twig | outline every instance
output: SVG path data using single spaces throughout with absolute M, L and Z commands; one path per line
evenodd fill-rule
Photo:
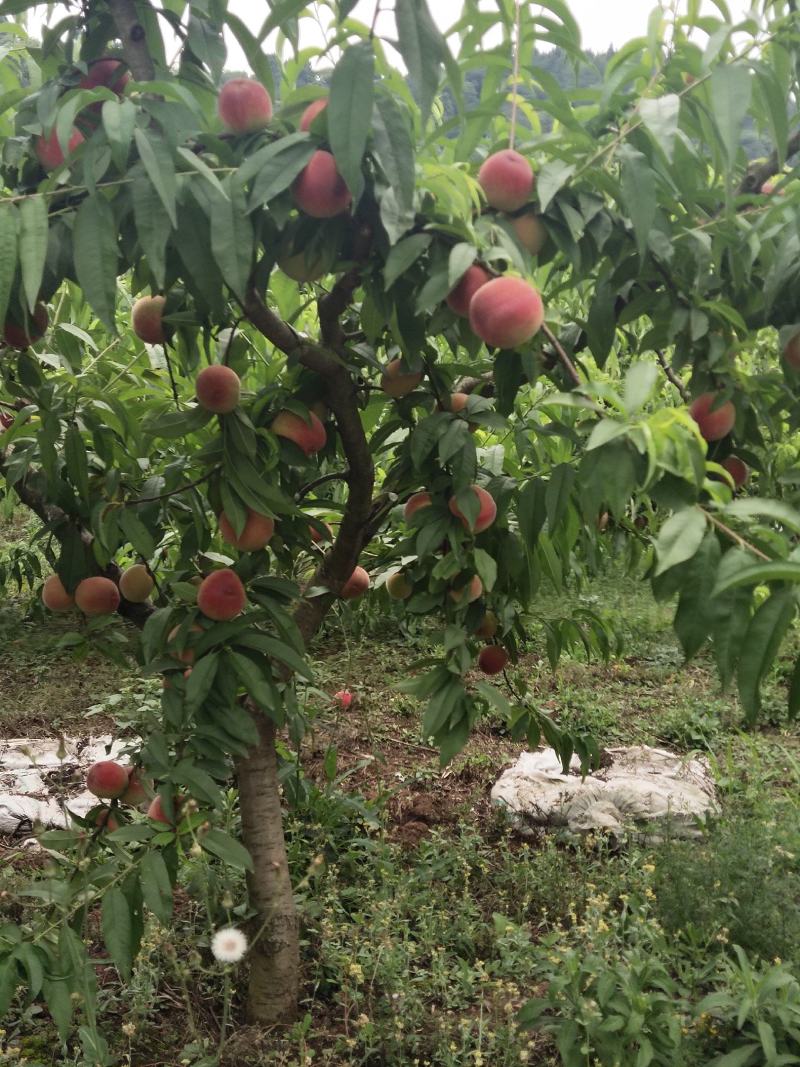
M 655 351 L 659 363 L 664 371 L 667 378 L 676 389 L 684 402 L 688 403 L 690 399 L 689 393 L 685 385 L 678 377 L 661 350 L 657 349 Z
M 341 480 L 348 481 L 350 474 L 349 468 L 342 471 L 333 472 L 323 475 L 302 487 L 296 495 L 296 502 L 300 501 L 316 488 L 330 481 Z
M 697 505 L 709 521 L 728 537 L 735 542 L 765 562 L 774 562 L 771 558 L 749 542 L 700 505 Z
M 549 328 L 546 323 L 542 323 L 542 330 L 554 348 L 562 364 L 575 385 L 581 385 L 582 383 L 577 371 L 572 361 L 555 335 Z
M 143 497 L 133 500 L 129 500 L 125 502 L 125 506 L 137 506 L 144 503 L 154 502 L 180 494 L 202 484 L 210 478 L 220 468 L 216 466 L 200 477 L 173 490 L 147 497 Z
M 518 102 L 518 87 L 521 45 L 521 0 L 515 0 L 515 21 L 513 51 L 513 88 L 509 138 L 509 148 L 514 150 Z

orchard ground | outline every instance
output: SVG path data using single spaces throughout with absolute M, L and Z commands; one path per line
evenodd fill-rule
M 507 828 L 487 800 L 491 784 L 521 749 L 496 722 L 482 722 L 464 752 L 445 771 L 419 733 L 419 707 L 392 687 L 426 649 L 425 631 L 407 632 L 361 605 L 332 618 L 314 660 L 319 689 L 330 694 L 347 685 L 357 698 L 347 711 L 315 697 L 316 716 L 302 746 L 299 769 L 285 741 L 284 787 L 290 860 L 303 920 L 304 1018 L 281 1036 L 238 1027 L 223 1052 L 222 1065 L 385 1064 L 559 1064 L 552 1038 L 519 1029 L 516 1012 L 529 997 L 541 994 L 576 947 L 582 959 L 599 950 L 608 971 L 632 983 L 637 961 L 657 959 L 676 985 L 675 1008 L 690 1054 L 713 1059 L 736 1037 L 733 1022 L 699 1010 L 708 989 L 737 989 L 731 946 L 740 944 L 753 966 L 784 966 L 800 974 L 800 866 L 800 729 L 784 720 L 785 680 L 795 650 L 788 648 L 772 674 L 758 731 L 743 734 L 735 694 L 721 695 L 709 660 L 685 667 L 670 627 L 672 604 L 655 605 L 645 583 L 620 578 L 611 561 L 605 574 L 565 598 L 542 594 L 543 617 L 583 605 L 610 617 L 625 639 L 623 655 L 606 665 L 568 656 L 554 676 L 545 660 L 543 635 L 535 632 L 520 668 L 555 719 L 592 728 L 606 744 L 641 742 L 703 752 L 711 759 L 724 811 L 701 844 L 616 847 L 595 837 L 579 842 L 549 832 L 527 843 Z M 167 932 L 152 922 L 128 992 L 104 957 L 99 939 L 94 952 L 107 1033 L 115 1035 L 114 1062 L 136 1064 L 213 1064 L 223 972 L 211 959 L 204 913 L 207 893 L 230 893 L 234 911 L 244 892 L 229 871 L 196 857 L 188 862 L 177 893 L 175 930 Z M 6 599 L 2 612 L 0 736 L 98 732 L 135 733 L 138 717 L 157 704 L 159 685 L 93 655 L 79 662 L 52 640 L 71 625 L 63 617 L 45 616 L 26 595 Z M 66 1065 L 44 1010 L 18 1010 L 0 1041 L 0 1063 Z M 16 893 L 32 868 L 46 862 L 7 839 L 0 842 L 4 917 L 19 921 L 31 905 Z M 563 1006 L 565 1021 L 591 1009 L 589 996 Z M 28 531 L 13 520 L 5 525 L 6 540 L 25 539 Z M 245 991 L 242 970 L 233 972 L 236 990 Z M 618 935 L 621 910 L 627 914 L 624 938 Z

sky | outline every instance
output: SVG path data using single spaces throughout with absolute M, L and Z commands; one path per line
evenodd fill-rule
M 634 37 L 644 35 L 649 15 L 656 4 L 655 0 L 566 0 L 570 10 L 581 28 L 584 47 L 597 51 L 604 51 L 609 45 L 618 47 Z M 230 8 L 251 30 L 258 31 L 269 9 L 269 4 L 262 0 L 230 0 Z M 444 28 L 455 22 L 461 9 L 461 0 L 429 0 L 429 5 L 439 25 Z M 379 16 L 378 31 L 391 37 L 394 33 L 392 0 L 380 0 L 385 9 Z M 228 69 L 247 69 L 246 61 L 236 42 L 228 39 Z M 371 23 L 376 0 L 359 0 L 352 12 L 353 17 L 367 23 Z M 752 6 L 749 0 L 726 0 L 733 16 L 737 20 Z M 312 23 L 306 22 L 301 43 L 318 44 L 321 38 Z M 29 17 L 29 32 L 38 37 L 45 17 L 38 10 Z M 702 0 L 703 12 L 719 14 L 712 0 Z M 46 20 L 52 26 L 61 14 L 54 14 Z M 681 8 L 686 9 L 688 0 L 678 0 Z M 484 0 L 483 6 L 490 7 L 493 0 Z M 533 5 L 535 0 L 526 0 Z

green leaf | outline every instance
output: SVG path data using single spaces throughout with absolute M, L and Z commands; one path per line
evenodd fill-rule
M 174 161 L 170 149 L 161 138 L 137 128 L 133 133 L 140 158 L 164 206 L 173 228 L 177 228 L 176 202 L 177 184 Z
M 712 110 L 729 168 L 734 163 L 741 144 L 742 127 L 750 103 L 752 88 L 752 76 L 745 65 L 719 65 L 714 70 L 710 80 L 710 89 Z
M 700 509 L 689 507 L 673 514 L 662 527 L 655 544 L 658 560 L 655 576 L 660 575 L 672 567 L 693 557 L 702 543 L 706 530 L 706 519 Z
M 639 112 L 645 126 L 652 135 L 667 157 L 671 162 L 673 154 L 674 141 L 678 128 L 681 101 L 677 94 L 668 94 L 662 97 L 642 100 L 639 105 Z
M 638 412 L 647 402 L 651 397 L 656 387 L 658 379 L 658 371 L 655 365 L 642 360 L 632 365 L 625 376 L 623 399 L 626 411 L 629 416 Z
M 19 256 L 23 288 L 31 313 L 39 297 L 46 257 L 48 237 L 48 212 L 44 196 L 26 196 L 20 206 Z
M 266 677 L 253 660 L 240 653 L 231 651 L 226 654 L 227 661 L 233 669 L 239 681 L 249 695 L 260 709 L 277 721 L 282 714 L 282 704 L 277 689 L 272 683 L 271 677 Z
M 619 152 L 621 163 L 621 186 L 623 205 L 631 220 L 640 257 L 644 257 L 647 247 L 648 238 L 656 214 L 656 199 L 655 176 L 645 156 L 628 145 L 624 145 Z
M 402 211 L 413 210 L 415 183 L 415 168 L 414 147 L 406 111 L 394 97 L 379 93 L 376 100 L 377 106 L 373 120 L 373 133 L 376 156 L 393 190 L 397 204 Z
M 419 257 L 430 245 L 432 238 L 427 234 L 414 234 L 398 242 L 389 252 L 384 268 L 384 275 L 385 287 L 387 291 L 392 285 Z
M 132 966 L 132 924 L 129 903 L 121 889 L 115 886 L 105 891 L 102 900 L 102 930 L 105 943 L 121 977 L 126 981 L 130 978 Z
M 201 844 L 204 849 L 219 858 L 232 867 L 248 871 L 253 871 L 253 862 L 250 854 L 244 846 L 228 834 L 218 828 L 212 828 L 199 838 Z
M 576 165 L 567 163 L 561 160 L 554 160 L 546 163 L 537 174 L 536 191 L 540 207 L 540 211 L 544 212 L 556 193 L 565 185 L 576 169 Z
M 760 1045 L 753 1043 L 748 1043 L 731 1052 L 725 1054 L 709 1062 L 708 1067 L 752 1067 L 759 1062 L 759 1059 L 762 1052 Z
M 77 211 L 73 233 L 75 270 L 77 278 L 87 300 L 108 330 L 116 335 L 115 312 L 117 268 L 118 264 L 117 243 L 117 230 L 113 212 L 109 204 L 103 196 L 95 194 L 85 199 Z
M 772 595 L 762 603 L 750 621 L 742 646 L 742 651 L 737 670 L 737 682 L 740 696 L 749 724 L 757 717 L 761 704 L 760 686 L 776 655 L 781 642 L 796 613 L 796 602 L 791 591 L 782 591 Z
M 217 653 L 210 653 L 201 657 L 194 665 L 186 686 L 185 706 L 189 713 L 195 712 L 207 697 L 214 683 L 220 658 Z
M 293 649 L 288 645 L 276 639 L 260 635 L 259 647 L 265 654 L 282 662 L 294 672 L 309 681 L 313 682 L 313 672 L 307 662 Z
M 289 135 L 258 151 L 241 166 L 236 177 L 239 184 L 254 180 L 248 203 L 248 211 L 251 212 L 268 203 L 278 195 L 289 187 L 317 149 L 316 144 L 307 133 L 301 132 Z
M 800 710 L 800 657 L 798 657 L 792 675 L 789 688 L 788 701 L 788 715 L 790 720 L 795 720 Z
M 61 1040 L 65 1043 L 69 1036 L 71 1028 L 74 1006 L 71 996 L 70 981 L 66 976 L 54 975 L 45 977 L 43 983 L 43 995 L 49 1011 L 52 1017 Z M 3 1015 L 2 992 L 0 988 L 0 1017 Z M 0 978 L 0 987 L 2 986 L 2 978 Z
M 132 170 L 133 177 L 132 194 L 136 229 L 142 249 L 147 259 L 147 263 L 155 278 L 157 286 L 161 289 L 165 288 L 166 266 L 166 249 L 170 234 L 170 219 L 159 195 L 146 174 L 142 170 L 137 174 Z
M 224 196 L 228 195 L 223 185 L 217 176 L 213 171 L 198 154 L 180 145 L 177 149 L 177 154 L 192 168 L 200 175 L 205 178 L 216 192 Z
M 136 119 L 136 109 L 131 100 L 104 100 L 102 107 L 102 123 L 111 148 L 112 156 L 115 164 L 120 171 L 126 170 Z
M 475 261 L 477 254 L 477 249 L 472 245 L 466 242 L 458 242 L 450 251 L 448 262 L 448 288 L 453 289 L 469 268 Z
M 213 255 L 226 283 L 237 297 L 244 299 L 253 261 L 253 228 L 247 214 L 243 191 L 229 182 L 230 197 L 215 195 L 211 205 L 211 243 Z
M 724 510 L 723 515 L 739 519 L 748 519 L 759 516 L 774 520 L 796 533 L 800 533 L 800 512 L 780 501 L 750 497 L 732 501 Z
M 18 212 L 12 204 L 0 204 L 0 321 L 5 321 L 16 270 L 17 259 Z
M 412 90 L 419 104 L 423 126 L 427 123 L 432 103 L 436 93 L 447 48 L 445 41 L 431 15 L 425 0 L 396 0 L 394 9 L 398 36 L 397 47 L 408 69 Z
M 348 47 L 335 67 L 331 78 L 328 108 L 328 136 L 338 170 L 351 192 L 355 203 L 359 200 L 364 188 L 362 162 L 372 121 L 374 94 L 374 53 L 372 41 L 368 39 Z
M 744 565 L 736 572 L 726 574 L 713 589 L 712 596 L 718 596 L 731 589 L 747 585 L 757 585 L 775 581 L 781 581 L 800 582 L 800 563 L 787 560 L 781 560 L 773 562 Z
M 150 559 L 155 553 L 156 543 L 152 533 L 145 525 L 132 507 L 126 507 L 119 510 L 118 519 L 119 525 L 125 536 L 137 553 L 145 559 Z
M 160 852 L 148 851 L 142 858 L 140 866 L 140 878 L 144 902 L 151 911 L 164 925 L 168 925 L 172 917 L 173 895 L 172 886 L 166 865 Z
M 89 504 L 89 476 L 88 459 L 85 446 L 79 429 L 75 424 L 71 424 L 66 432 L 64 442 L 64 455 L 68 474 L 79 495 L 85 504 Z

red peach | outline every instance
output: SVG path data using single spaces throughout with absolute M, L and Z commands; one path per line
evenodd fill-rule
M 86 788 L 98 798 L 109 799 L 116 799 L 125 792 L 129 784 L 128 769 L 113 760 L 96 761 L 87 771 Z
M 478 659 L 478 666 L 486 675 L 495 675 L 501 672 L 505 667 L 509 658 L 507 651 L 501 645 L 488 645 L 483 648 L 480 653 Z
M 206 410 L 218 414 L 228 414 L 235 410 L 239 403 L 241 390 L 241 383 L 238 375 L 230 367 L 218 364 L 203 368 L 198 375 L 195 383 L 196 397 L 199 405 Z
M 37 342 L 45 333 L 48 323 L 48 313 L 44 304 L 40 302 L 35 305 L 32 315 L 28 320 L 26 327 L 12 319 L 7 319 L 4 325 L 4 331 L 3 335 L 5 343 L 11 347 L 22 350 Z
M 326 533 L 323 534 L 321 531 L 314 526 L 309 525 L 309 532 L 312 542 L 318 544 L 325 540 L 328 541 L 333 541 L 333 531 L 331 527 L 328 523 L 323 523 Z
M 534 176 L 530 161 L 512 149 L 505 149 L 488 157 L 478 172 L 478 180 L 482 187 L 489 205 L 499 210 L 514 211 L 523 206 L 530 199 L 534 184 Z
M 483 585 L 481 580 L 476 574 L 470 581 L 469 585 L 458 588 L 453 588 L 449 590 L 449 596 L 454 602 L 459 603 L 462 601 L 465 591 L 467 595 L 467 603 L 471 603 L 480 598 L 483 592 Z
M 246 523 L 241 533 L 237 536 L 224 511 L 219 515 L 219 522 L 220 532 L 224 540 L 241 551 L 257 551 L 265 547 L 274 533 L 275 523 L 273 518 L 259 514 L 252 509 L 248 509 Z
M 721 465 L 729 474 L 733 481 L 735 489 L 739 489 L 747 482 L 749 475 L 749 469 L 742 459 L 735 455 L 731 455 L 722 461 Z
M 156 795 L 151 802 L 147 810 L 147 817 L 155 821 L 168 825 L 173 825 L 173 821 L 167 815 L 163 805 L 162 799 L 160 795 Z M 176 809 L 178 805 L 177 798 L 174 802 Z
M 120 593 L 118 587 L 111 579 L 100 576 L 96 576 L 82 580 L 78 585 L 75 591 L 75 601 L 79 609 L 87 616 L 96 616 L 112 614 L 117 611 L 120 601 Z
M 530 212 L 514 217 L 510 222 L 521 245 L 532 255 L 537 256 L 547 240 L 547 231 L 540 217 Z
M 226 82 L 220 90 L 218 101 L 218 113 L 221 120 L 229 130 L 235 133 L 244 133 L 253 132 L 267 126 L 272 116 L 272 100 L 265 87 L 253 79 L 247 78 L 233 78 Z
M 143 803 L 148 798 L 148 792 L 136 769 L 134 768 L 128 768 L 128 783 L 126 788 L 119 798 L 120 802 L 127 805 L 136 807 Z
M 352 199 L 350 191 L 338 171 L 333 154 L 319 149 L 311 158 L 309 162 L 293 183 L 292 190 L 297 206 L 306 214 L 315 218 L 330 218 L 345 212 L 350 206 Z
M 495 502 L 491 495 L 480 486 L 472 485 L 471 488 L 478 498 L 479 504 L 479 513 L 471 532 L 480 533 L 492 525 L 496 518 L 497 510 Z M 466 529 L 470 529 L 469 525 L 459 508 L 455 495 L 450 500 L 448 505 L 452 514 L 459 518 Z
M 300 131 L 308 131 L 316 116 L 322 112 L 327 107 L 328 101 L 327 97 L 323 97 L 314 101 L 307 106 L 302 115 L 300 120 L 299 127 Z
M 339 596 L 343 599 L 355 599 L 361 596 L 370 587 L 370 577 L 366 570 L 360 566 L 356 566 L 350 577 L 341 589 Z
M 389 396 L 395 398 L 401 398 L 411 393 L 422 381 L 423 373 L 404 370 L 402 360 L 398 358 L 387 364 L 383 371 L 381 381 L 381 389 Z
M 507 276 L 493 279 L 480 288 L 471 299 L 469 310 L 469 323 L 474 333 L 488 345 L 500 348 L 513 348 L 529 340 L 542 326 L 544 319 L 544 308 L 539 292 L 522 278 Z
M 36 154 L 43 168 L 47 170 L 56 170 L 64 164 L 65 158 L 54 127 L 48 137 L 40 136 L 36 138 L 34 145 Z M 67 154 L 71 155 L 84 140 L 83 136 L 79 130 L 73 128 L 67 147 Z
M 346 710 L 352 704 L 354 697 L 349 689 L 344 689 L 335 693 L 333 698 L 339 705 L 342 709 Z
M 404 519 L 408 522 L 415 513 L 420 509 L 429 506 L 432 502 L 432 498 L 430 493 L 424 491 L 413 494 L 406 503 L 404 509 Z
M 185 647 L 179 652 L 169 653 L 182 663 L 187 664 L 192 664 L 195 659 L 195 653 L 193 649 Z M 176 625 L 167 636 L 167 644 L 170 645 L 175 639 L 181 627 Z M 197 633 L 201 634 L 204 632 L 202 627 L 198 625 L 192 625 L 189 630 L 189 634 Z
M 147 600 L 155 585 L 154 579 L 144 564 L 134 564 L 123 572 L 119 581 L 119 588 L 123 597 L 131 603 L 143 603 Z
M 42 601 L 49 610 L 56 612 L 65 612 L 71 610 L 75 603 L 74 597 L 68 593 L 58 575 L 52 573 L 44 582 L 41 595 Z
M 142 296 L 134 303 L 131 314 L 132 328 L 137 337 L 149 344 L 163 344 L 165 340 L 162 318 L 166 300 L 163 295 Z
M 272 432 L 292 442 L 300 448 L 306 456 L 314 455 L 325 446 L 327 438 L 325 427 L 316 414 L 310 411 L 307 420 L 294 412 L 287 410 L 283 410 L 276 416 L 271 425 Z
M 82 76 L 78 84 L 79 89 L 92 89 L 100 87 L 107 87 L 118 95 L 122 95 L 124 88 L 130 80 L 130 75 L 125 66 L 120 60 L 112 58 L 104 58 L 91 63 L 86 74 Z
M 719 394 L 714 392 L 706 392 L 697 397 L 689 407 L 689 413 L 697 423 L 700 433 L 706 441 L 717 441 L 727 436 L 734 427 L 736 416 L 736 409 L 730 400 L 718 404 Z
M 455 314 L 467 318 L 469 314 L 470 302 L 475 293 L 484 285 L 490 281 L 492 276 L 484 268 L 477 264 L 473 264 L 467 270 L 454 288 L 446 298 L 446 303 Z
M 800 331 L 790 338 L 783 350 L 783 357 L 786 363 L 796 371 L 800 371 Z
M 110 808 L 103 807 L 97 813 L 94 819 L 94 825 L 100 828 L 105 829 L 111 832 L 119 828 L 119 822 L 115 815 Z
M 234 620 L 246 607 L 246 591 L 238 575 L 231 568 L 224 568 L 213 572 L 202 582 L 198 592 L 197 603 L 200 610 L 207 618 L 220 622 Z

